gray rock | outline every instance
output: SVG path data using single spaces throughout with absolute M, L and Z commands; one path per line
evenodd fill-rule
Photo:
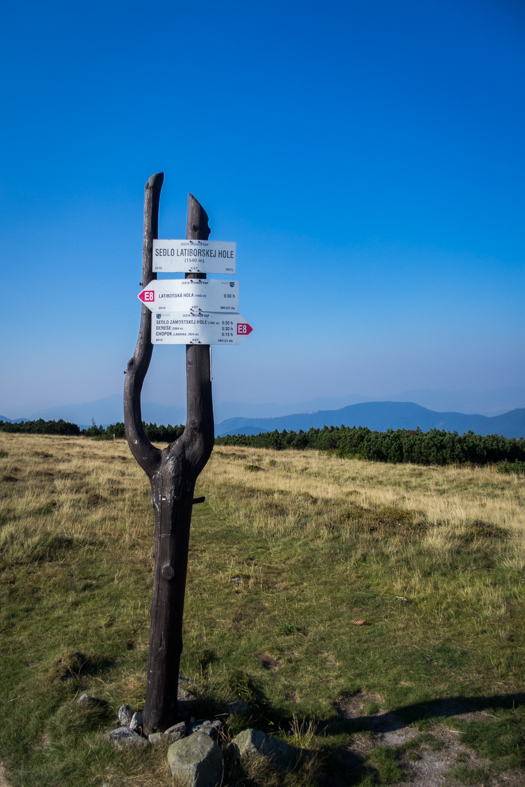
M 248 704 L 244 700 L 239 700 L 227 706 L 231 714 L 243 717 L 244 716 L 246 717 L 251 715 L 251 710 Z
M 129 727 L 133 716 L 133 712 L 131 707 L 127 704 L 123 704 L 118 711 L 118 720 L 123 727 Z
M 77 705 L 86 705 L 100 707 L 100 708 L 109 706 L 106 700 L 99 699 L 85 693 L 80 696 L 80 697 L 77 701 Z
M 218 720 L 212 721 L 206 720 L 194 726 L 193 733 L 200 732 L 208 735 L 214 739 L 214 740 L 218 740 L 223 727 L 222 722 Z
M 180 722 L 168 728 L 163 734 L 168 740 L 170 744 L 175 742 L 187 736 L 186 722 Z
M 130 724 L 130 729 L 136 732 L 142 731 L 143 723 L 143 716 L 142 712 L 137 712 L 133 714 Z
M 198 732 L 170 745 L 167 757 L 173 775 L 186 787 L 217 787 L 221 783 L 223 771 L 223 759 L 221 749 L 209 735 Z
M 151 733 L 148 737 L 149 742 L 153 745 L 155 745 L 161 742 L 164 738 L 164 734 L 160 732 Z
M 150 745 L 148 740 L 142 737 L 128 727 L 123 726 L 109 732 L 108 737 L 118 749 L 124 749 L 136 746 L 146 747 Z
M 246 729 L 237 735 L 232 741 L 229 747 L 229 754 L 233 753 L 238 757 L 244 757 L 249 758 L 258 755 L 262 755 L 267 757 L 279 768 L 283 770 L 291 770 L 295 765 L 302 752 L 301 749 L 291 746 L 285 742 L 261 731 L 250 729 Z

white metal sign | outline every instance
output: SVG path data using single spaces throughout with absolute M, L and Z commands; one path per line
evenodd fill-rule
M 236 242 L 231 242 L 196 240 L 170 240 L 154 239 L 153 244 L 153 272 L 191 272 L 214 273 L 235 274 L 236 258 Z
M 207 313 L 195 314 L 191 312 L 160 312 L 152 314 L 152 325 L 151 340 L 153 344 L 181 344 L 236 345 L 241 343 L 253 330 L 240 314 L 227 314 Z
M 211 312 L 239 312 L 239 285 L 237 281 L 212 280 L 204 279 L 164 279 L 162 280 L 153 280 L 139 293 L 138 297 L 152 312 L 169 311 L 188 311 L 193 307 L 200 307 L 202 311 Z

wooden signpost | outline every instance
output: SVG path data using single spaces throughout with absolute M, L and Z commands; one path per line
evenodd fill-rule
M 151 305 L 143 301 L 139 333 L 135 351 L 127 366 L 124 393 L 124 409 L 126 436 L 131 452 L 150 480 L 152 504 L 155 512 L 155 561 L 146 693 L 143 720 L 145 732 L 162 731 L 177 721 L 177 698 L 180 657 L 182 649 L 182 628 L 190 527 L 195 484 L 211 453 L 214 441 L 214 426 L 210 369 L 210 344 L 188 344 L 186 348 L 187 400 L 187 419 L 184 432 L 178 439 L 162 450 L 152 445 L 143 430 L 141 408 L 141 391 L 153 352 Z M 158 277 L 153 270 L 153 243 L 158 237 L 158 213 L 160 196 L 164 175 L 160 173 L 151 176 L 145 188 L 142 286 L 147 292 L 147 286 Z M 189 194 L 186 239 L 190 241 L 207 241 L 210 233 L 207 214 L 196 199 Z M 206 279 L 206 273 L 196 271 L 192 260 L 192 271 L 185 273 L 185 279 Z M 238 315 L 233 314 L 246 328 L 240 328 L 246 335 L 253 329 Z M 181 247 L 181 242 L 165 241 L 165 248 Z M 204 257 L 208 272 L 214 272 L 209 255 Z M 226 315 L 219 313 L 215 317 L 222 319 Z M 223 244 L 229 248 L 235 244 Z

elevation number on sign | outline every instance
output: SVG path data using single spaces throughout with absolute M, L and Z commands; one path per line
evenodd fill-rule
M 235 274 L 236 264 L 236 242 L 194 240 L 168 240 L 154 239 L 153 244 L 153 272 L 190 272 Z

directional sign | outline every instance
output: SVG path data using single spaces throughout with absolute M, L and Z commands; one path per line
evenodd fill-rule
M 153 244 L 153 272 L 193 272 L 234 274 L 236 261 L 236 242 L 231 242 L 196 240 L 168 240 L 154 239 Z
M 204 279 L 164 279 L 151 281 L 138 295 L 139 299 L 153 312 L 168 311 L 188 311 L 193 307 L 198 307 L 207 312 L 239 312 L 239 286 L 237 281 L 212 280 Z
M 152 325 L 151 340 L 153 344 L 198 344 L 235 345 L 240 344 L 254 329 L 238 314 L 225 315 L 214 313 L 202 313 L 198 315 L 188 312 L 160 312 L 152 314 Z

